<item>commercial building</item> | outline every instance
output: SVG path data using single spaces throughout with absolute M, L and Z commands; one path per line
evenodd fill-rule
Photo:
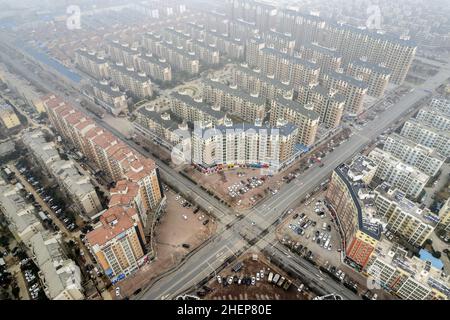
M 349 165 L 343 164 L 339 166 L 334 170 L 327 190 L 326 197 L 327 204 L 338 224 L 343 248 L 345 248 L 346 262 L 356 268 L 361 269 L 365 267 L 378 242 L 381 238 L 382 226 L 379 219 L 375 219 L 374 194 L 366 188 L 371 181 L 375 174 L 377 168 L 376 164 L 365 156 L 359 156 Z
M 97 102 L 105 109 L 112 114 L 116 116 L 121 113 L 128 114 L 128 107 L 126 95 L 124 92 L 122 92 L 118 86 L 112 86 L 105 80 L 101 80 L 101 81 L 93 83 L 93 92 Z
M 211 106 L 207 104 L 200 98 L 193 98 L 184 92 L 173 92 L 171 95 L 171 112 L 182 120 L 193 124 L 198 122 L 203 127 L 211 127 L 217 125 L 223 124 L 226 115 L 220 108 L 220 106 Z
M 342 72 L 342 70 L 337 71 L 329 71 L 321 74 L 320 84 L 329 90 L 336 90 L 345 97 L 345 112 L 351 115 L 357 115 L 361 113 L 363 105 L 363 100 L 367 92 L 368 88 L 367 84 L 361 80 L 355 78 L 347 75 Z
M 260 121 L 254 124 L 240 124 L 234 125 L 228 120 L 225 126 L 218 126 L 212 129 L 204 129 L 198 128 L 194 129 L 192 137 L 192 161 L 202 172 L 207 173 L 227 168 L 242 167 L 256 167 L 269 168 L 275 172 L 282 168 L 284 164 L 290 160 L 294 154 L 296 138 L 298 129 L 294 126 L 285 122 L 279 123 L 277 127 L 273 128 L 262 126 Z
M 394 133 L 387 137 L 383 147 L 384 150 L 389 152 L 394 156 L 430 176 L 435 176 L 445 161 L 445 158 L 431 148 L 416 143 L 396 133 Z
M 428 238 L 435 228 L 436 224 L 431 218 L 432 214 L 427 208 L 420 208 L 419 205 L 407 199 L 405 193 L 393 188 L 388 183 L 383 183 L 375 189 L 375 204 L 377 211 L 377 215 L 387 222 L 387 229 L 392 232 L 400 236 L 414 246 L 421 247 Z
M 394 156 L 390 153 L 375 147 L 369 154 L 369 158 L 377 164 L 376 177 L 382 181 L 389 183 L 393 188 L 397 188 L 406 193 L 407 197 L 418 198 L 429 179 L 429 176 L 415 168 L 407 164 Z
M 309 104 L 313 106 L 314 111 L 320 115 L 320 123 L 324 124 L 328 128 L 335 128 L 339 126 L 345 109 L 345 97 L 336 90 L 332 89 L 327 89 L 319 84 L 315 84 L 299 86 L 298 91 L 297 101 L 304 105 Z
M 260 70 L 254 70 L 248 67 L 248 65 L 237 65 L 233 71 L 233 83 L 240 89 L 250 94 L 257 95 L 268 100 L 272 100 L 278 97 L 282 97 L 293 100 L 294 89 L 289 83 L 284 83 L 271 77 L 268 77 L 262 74 Z
M 145 73 L 140 72 L 136 72 L 134 68 L 130 67 L 126 67 L 123 63 L 119 62 L 111 66 L 110 70 L 111 78 L 114 83 L 126 91 L 130 91 L 132 95 L 141 99 L 152 96 L 153 95 L 151 82 Z
M 339 70 L 342 66 L 342 55 L 337 52 L 336 49 L 320 46 L 317 42 L 313 42 L 315 43 L 302 44 L 298 46 L 298 56 L 304 60 L 315 61 L 320 68 L 321 72 L 330 71 L 335 71 Z
M 282 98 L 276 98 L 271 101 L 270 120 L 271 126 L 276 126 L 279 121 L 286 121 L 296 126 L 298 129 L 297 143 L 308 147 L 314 144 L 319 123 L 320 115 L 316 112 L 311 104 L 303 105 L 295 101 Z
M 205 79 L 203 83 L 203 100 L 207 103 L 211 104 L 215 106 L 219 106 L 222 110 L 226 110 L 232 114 L 233 114 L 248 122 L 253 122 L 258 119 L 263 120 L 265 116 L 266 100 L 254 94 L 249 94 L 238 89 L 237 85 L 232 85 L 228 86 L 218 81 L 218 79 Z
M 401 131 L 401 135 L 415 142 L 434 149 L 439 153 L 446 157 L 450 157 L 450 143 L 448 143 L 450 140 L 450 132 L 447 130 L 439 130 L 427 125 L 422 122 L 415 119 L 409 119 L 404 125 Z
M 99 55 L 94 51 L 89 51 L 85 48 L 81 48 L 75 51 L 75 61 L 77 66 L 83 71 L 87 73 L 98 80 L 101 80 L 110 77 L 109 70 L 109 65 L 107 61 L 104 57 Z
M 347 74 L 355 78 L 360 79 L 368 84 L 367 94 L 374 97 L 382 97 L 384 93 L 388 86 L 391 75 L 391 71 L 381 65 L 369 62 L 365 58 L 361 58 L 350 62 L 347 66 Z
M 376 252 L 370 258 L 364 271 L 368 275 L 382 288 L 390 291 L 401 299 L 408 300 L 448 300 L 450 296 L 449 276 L 440 270 L 436 268 L 428 261 L 422 260 L 415 256 L 410 257 L 407 251 L 400 247 L 385 240 L 379 242 L 375 250 Z
M 0 116 L 1 124 L 7 129 L 12 129 L 16 127 L 20 126 L 21 123 L 12 106 L 9 105 L 0 101 Z
M 59 185 L 64 193 L 73 201 L 73 205 L 77 208 L 79 212 L 88 218 L 94 217 L 99 212 L 103 209 L 100 202 L 94 187 L 90 181 L 90 178 L 82 175 L 78 172 L 71 160 L 62 160 L 53 142 L 46 142 L 42 131 L 36 130 L 24 134 L 22 140 L 25 146 L 30 150 L 33 157 L 42 169 L 53 177 Z

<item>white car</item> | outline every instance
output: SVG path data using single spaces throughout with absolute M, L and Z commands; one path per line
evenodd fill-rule
M 116 287 L 115 289 L 115 293 L 117 297 L 120 296 L 120 287 Z
M 217 280 L 220 285 L 222 283 L 222 279 L 220 275 L 217 275 Z
M 182 214 L 183 219 L 185 220 L 189 219 L 186 217 L 188 216 L 184 214 L 183 216 Z

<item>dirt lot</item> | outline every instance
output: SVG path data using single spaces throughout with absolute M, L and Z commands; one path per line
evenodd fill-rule
M 341 248 L 339 233 L 327 208 L 323 203 L 325 192 L 320 192 L 309 199 L 302 205 L 294 210 L 290 216 L 277 228 L 277 236 L 280 240 L 288 243 L 290 240 L 295 246 L 297 242 L 304 247 L 308 248 L 305 252 L 311 250 L 315 258 L 315 261 L 322 265 L 328 262 L 334 265 L 338 265 L 341 263 L 340 258 L 340 254 L 337 250 Z M 330 238 L 331 250 L 325 249 L 323 246 L 324 242 L 322 241 L 318 245 L 316 231 L 323 234 L 327 233 Z M 311 224 L 304 229 L 303 235 L 297 233 L 298 229 L 292 228 L 299 228 L 302 223 L 309 220 L 317 225 Z M 325 213 L 322 217 L 316 212 L 316 208 Z M 331 226 L 331 231 L 323 228 L 324 222 L 327 226 Z M 301 219 L 302 213 L 306 215 Z M 316 205 L 317 201 L 321 201 L 320 203 Z M 296 219 L 292 218 L 297 215 Z
M 131 296 L 137 290 L 146 286 L 155 278 L 178 264 L 186 254 L 197 247 L 212 235 L 216 229 L 216 224 L 204 212 L 198 211 L 195 215 L 193 212 L 196 206 L 186 207 L 182 206 L 183 199 L 179 197 L 171 190 L 165 192 L 167 196 L 168 207 L 156 228 L 156 253 L 157 257 L 151 262 L 145 265 L 133 275 L 118 283 L 111 289 L 112 295 L 115 295 L 114 291 L 116 287 L 120 287 L 120 297 L 115 297 L 117 299 Z M 206 226 L 202 224 L 208 219 L 210 221 Z M 183 244 L 188 244 L 189 248 L 183 247 Z M 198 219 L 203 216 L 201 220 Z
M 232 267 L 228 267 L 218 274 L 222 277 L 222 284 L 219 284 L 217 278 L 214 277 L 207 285 L 212 291 L 206 295 L 203 299 L 214 300 L 306 300 L 312 298 L 305 292 L 300 293 L 297 289 L 300 284 L 297 280 L 288 278 L 285 273 L 265 260 L 261 255 L 257 255 L 258 260 L 254 261 L 251 253 L 244 255 L 234 263 Z M 251 285 L 233 283 L 225 286 L 224 284 L 229 276 L 236 276 L 240 278 L 247 277 L 255 277 L 262 269 L 265 276 L 258 281 L 255 281 L 255 285 Z M 277 273 L 292 282 L 287 291 L 274 284 L 268 282 L 268 276 L 270 272 Z M 232 268 L 240 262 L 244 265 L 238 272 L 233 272 Z

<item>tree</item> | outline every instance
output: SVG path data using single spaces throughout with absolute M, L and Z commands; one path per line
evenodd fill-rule
M 20 288 L 17 286 L 16 286 L 12 288 L 12 295 L 13 295 L 15 299 L 19 299 L 20 292 Z
M 433 251 L 432 256 L 438 259 L 442 258 L 441 257 L 441 252 L 437 251 Z
M 9 238 L 6 236 L 2 235 L 1 237 L 0 235 L 0 245 L 4 247 L 7 247 L 9 244 Z

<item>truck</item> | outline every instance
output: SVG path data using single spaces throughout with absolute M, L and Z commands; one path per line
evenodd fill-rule
M 324 248 L 327 249 L 330 243 L 330 239 L 327 239 L 324 245 Z

